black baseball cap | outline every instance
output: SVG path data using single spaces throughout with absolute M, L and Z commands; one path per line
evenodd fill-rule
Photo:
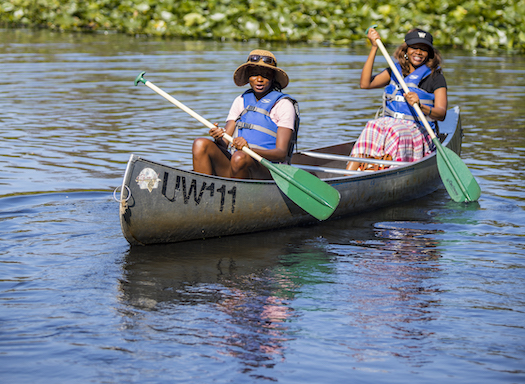
M 431 34 L 423 30 L 419 29 L 416 29 L 406 34 L 405 39 L 405 43 L 410 46 L 411 45 L 418 44 L 420 43 L 425 44 L 431 48 L 430 55 L 433 56 L 434 47 L 433 46 L 433 38 Z

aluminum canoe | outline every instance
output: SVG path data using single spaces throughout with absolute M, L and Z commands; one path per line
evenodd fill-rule
M 226 178 L 206 175 L 153 162 L 132 154 L 127 165 L 121 189 L 119 214 L 122 231 L 129 244 L 136 245 L 170 243 L 268 230 L 297 225 L 316 223 L 316 219 L 300 208 L 281 192 L 273 180 L 251 180 Z M 418 161 L 374 172 L 361 172 L 349 175 L 343 172 L 347 162 L 334 159 L 334 155 L 348 156 L 354 141 L 295 153 L 291 164 L 311 172 L 338 190 L 341 195 L 340 203 L 330 219 L 351 215 L 422 197 L 433 192 L 442 186 L 437 166 L 435 153 Z M 448 110 L 446 121 L 439 123 L 441 143 L 459 155 L 461 150 L 462 132 L 459 107 Z M 328 154 L 328 159 L 311 156 L 316 154 Z

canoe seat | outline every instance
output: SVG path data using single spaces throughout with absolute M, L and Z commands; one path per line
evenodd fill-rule
M 361 171 L 376 171 L 386 169 L 390 167 L 390 165 L 380 164 L 373 164 L 369 163 L 361 162 L 356 170 Z M 380 160 L 392 161 L 392 158 L 390 154 L 384 154 L 386 155 L 374 157 L 370 156 L 366 156 L 366 158 Z

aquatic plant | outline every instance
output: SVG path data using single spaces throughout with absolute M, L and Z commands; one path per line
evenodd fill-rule
M 448 46 L 469 49 L 503 50 L 521 53 L 525 53 L 525 0 L 446 0 L 435 2 L 417 2 L 405 0 L 392 0 L 387 3 L 376 0 L 341 0 L 337 1 L 311 0 L 206 0 L 199 1 L 177 0 L 18 0 L 0 1 L 0 23 L 12 27 L 41 27 L 63 31 L 114 31 L 135 35 L 140 35 L 227 40 L 240 40 L 257 39 L 267 41 L 306 42 L 344 45 L 358 41 L 363 43 L 365 30 L 372 24 L 379 24 L 386 43 L 399 43 L 408 29 L 416 26 L 432 31 L 438 46 Z

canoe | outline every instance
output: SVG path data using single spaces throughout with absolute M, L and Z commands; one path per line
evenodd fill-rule
M 235 179 L 206 175 L 157 163 L 131 154 L 124 176 L 118 200 L 121 227 L 124 236 L 131 245 L 170 243 L 276 229 L 290 226 L 311 224 L 319 222 L 284 195 L 273 180 L 257 180 Z M 339 191 L 342 199 L 330 219 L 334 219 L 422 197 L 435 191 L 443 185 L 438 171 L 435 153 L 415 162 L 399 163 L 383 170 L 372 172 L 345 172 L 346 161 L 342 161 L 350 152 L 354 142 L 347 142 L 295 153 L 292 159 L 292 165 L 309 171 Z M 459 107 L 448 110 L 446 121 L 439 123 L 441 144 L 459 155 L 461 150 L 462 132 Z

